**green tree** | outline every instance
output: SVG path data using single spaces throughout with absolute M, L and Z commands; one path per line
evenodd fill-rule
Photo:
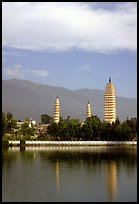
M 81 133 L 82 131 L 81 137 L 84 141 L 88 140 L 92 140 L 93 130 L 91 124 L 87 122 L 88 123 L 83 124 L 82 129 L 82 130 Z
M 126 120 L 126 122 L 128 125 L 132 130 L 132 134 L 133 138 L 137 135 L 137 118 L 132 118 L 131 116 L 131 118 Z
M 6 116 L 8 122 L 10 122 L 12 120 L 13 116 L 9 111 Z
M 34 136 L 34 128 L 30 127 L 29 126 L 28 122 L 25 121 L 24 124 L 21 125 L 21 133 L 25 136 Z
M 95 114 L 95 116 L 91 116 L 91 117 L 86 119 L 84 124 L 82 128 L 83 139 L 86 140 L 100 140 L 101 124 L 101 120 L 100 122 L 99 116 L 98 118 Z
M 76 140 L 74 139 L 78 140 L 78 137 L 81 131 L 80 132 L 81 125 L 80 121 L 78 119 L 74 119 L 67 118 L 67 119 L 63 120 L 65 119 L 60 120 L 60 122 L 58 124 L 54 123 L 50 124 L 50 125 L 47 130 L 47 134 L 50 134 L 53 139 L 56 140 Z
M 47 133 L 51 135 L 51 138 L 52 136 L 54 140 L 57 140 L 57 137 L 59 137 L 59 128 L 58 124 L 53 122 L 52 124 L 48 126 L 47 131 Z
M 118 132 L 117 130 L 118 134 L 119 140 L 128 141 L 128 140 L 132 140 L 132 133 L 131 135 L 132 131 L 131 126 L 130 128 L 128 124 L 125 120 L 121 125 L 117 126 L 117 128 Z
M 49 124 L 53 122 L 53 118 L 50 116 L 46 114 L 42 114 L 41 117 L 41 123 L 45 124 Z
M 17 124 L 17 120 L 13 119 L 13 117 L 12 113 L 8 112 L 6 116 L 7 122 L 7 132 L 11 133 L 12 129 L 15 128 L 16 128 Z
M 108 130 L 108 126 L 110 126 L 110 124 L 105 121 L 103 121 L 101 125 L 100 138 L 100 140 L 105 141 L 109 140 L 108 139 L 108 134 L 107 136 Z
M 2 136 L 6 133 L 7 127 L 7 122 L 6 117 L 4 112 L 2 112 Z

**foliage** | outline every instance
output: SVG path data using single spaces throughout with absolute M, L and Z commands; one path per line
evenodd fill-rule
M 49 124 L 53 122 L 53 118 L 50 116 L 46 114 L 42 114 L 44 115 L 41 115 L 41 123 L 45 124 Z
M 60 120 L 60 122 L 58 124 L 54 123 L 49 126 L 48 129 L 47 133 L 51 135 L 53 138 L 55 135 L 55 139 L 60 140 L 80 140 L 81 136 L 81 124 L 80 120 L 76 119 L 70 119 L 69 117 L 65 120 Z
M 2 136 L 6 133 L 7 127 L 7 122 L 6 117 L 4 111 L 2 114 Z
M 2 130 L 3 142 L 6 143 L 6 140 L 14 140 L 18 139 L 25 140 L 36 140 L 34 139 L 41 140 L 76 140 L 93 141 L 97 140 L 108 141 L 126 141 L 133 140 L 137 138 L 137 118 L 128 118 L 124 121 L 121 123 L 118 117 L 116 121 L 111 124 L 104 121 L 101 121 L 98 116 L 90 116 L 92 117 L 86 119 L 83 124 L 79 119 L 71 119 L 69 115 L 65 120 L 63 117 L 60 117 L 60 121 L 58 124 L 53 122 L 51 117 L 45 114 L 41 115 L 42 123 L 49 123 L 49 124 L 46 131 L 44 132 L 40 132 L 37 137 L 38 138 L 34 137 L 35 131 L 34 127 L 29 127 L 29 122 L 28 118 L 26 118 L 24 123 L 22 124 L 20 129 L 15 130 L 17 122 L 16 121 L 13 117 L 13 116 L 10 112 L 6 113 L 8 114 L 2 113 Z
M 12 133 L 13 131 L 13 129 L 17 127 L 17 120 L 13 119 L 13 117 L 12 113 L 8 112 L 6 115 L 7 125 L 7 131 L 5 132 Z
M 70 119 L 70 117 L 69 117 L 65 120 L 61 120 L 58 124 L 54 123 L 53 123 L 48 127 L 47 132 L 55 140 L 85 140 L 83 141 L 92 140 L 113 141 L 119 141 L 132 140 L 135 138 L 137 129 L 136 128 L 136 120 L 131 118 L 131 120 L 125 121 L 122 124 L 118 118 L 117 117 L 116 121 L 111 124 L 104 121 L 102 121 L 96 116 L 90 116 L 92 117 L 86 119 L 83 125 L 81 123 L 78 119 Z
M 40 133 L 37 138 L 37 140 L 46 141 L 50 141 L 54 139 L 48 134 L 44 133 Z
M 82 127 L 82 134 L 83 140 L 99 140 L 101 127 L 101 123 L 100 119 L 96 116 L 91 116 L 91 117 L 86 119 L 86 120 Z
M 10 122 L 12 120 L 13 116 L 9 111 L 6 116 L 8 122 Z
M 24 124 L 21 125 L 21 132 L 25 137 L 27 135 L 34 136 L 34 128 L 30 127 L 29 128 L 29 123 L 25 121 Z

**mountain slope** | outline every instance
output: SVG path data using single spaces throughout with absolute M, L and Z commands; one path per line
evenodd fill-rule
M 11 80 L 2 80 L 2 111 L 6 113 L 9 111 L 13 114 L 14 117 L 21 120 L 25 119 L 25 117 L 40 121 L 40 116 L 43 114 L 47 114 L 53 116 L 55 98 L 58 96 L 60 100 L 60 108 L 61 116 L 65 118 L 70 115 L 71 118 L 77 118 L 85 120 L 86 116 L 86 106 L 88 99 L 90 103 L 93 115 L 98 115 L 102 120 L 104 114 L 103 110 L 104 102 L 104 91 L 100 90 L 82 89 L 71 91 L 73 90 L 66 89 L 62 87 L 57 87 L 46 85 L 39 84 L 26 80 L 21 80 L 13 79 Z M 137 117 L 137 99 L 132 99 L 121 97 L 117 97 L 117 114 L 120 120 L 122 121 L 129 117 Z

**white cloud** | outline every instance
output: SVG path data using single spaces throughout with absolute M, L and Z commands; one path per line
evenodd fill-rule
M 32 71 L 27 71 L 35 75 L 40 77 L 44 77 L 48 75 L 48 72 L 45 70 L 36 70 Z
M 21 69 L 21 65 L 14 65 L 13 68 L 5 68 L 4 71 L 7 77 L 18 78 L 22 78 L 23 76 L 23 72 L 22 74 L 23 70 Z
M 106 52 L 116 51 L 124 49 L 132 50 L 136 50 L 137 46 L 137 2 L 119 3 L 115 9 L 110 10 L 102 8 L 94 8 L 93 3 L 89 3 L 73 2 L 11 2 L 2 2 L 2 38 L 3 46 L 25 49 L 36 50 L 59 50 L 63 51 L 74 48 L 78 49 L 82 49 L 87 51 Z M 98 1 L 98 6 L 100 3 Z
M 11 68 L 6 68 L 5 67 L 4 72 L 7 77 L 14 78 L 23 78 L 23 77 L 25 78 L 26 73 L 31 73 L 31 74 L 36 76 L 39 77 L 44 77 L 48 75 L 48 72 L 45 70 L 39 70 L 41 69 L 37 70 L 24 70 L 22 67 L 22 65 L 15 65 Z

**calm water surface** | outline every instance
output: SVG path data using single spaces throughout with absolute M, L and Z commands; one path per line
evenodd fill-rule
M 27 147 L 24 149 L 20 149 L 20 147 L 13 147 L 3 151 L 2 168 L 2 201 L 13 202 L 87 202 L 107 202 L 111 201 L 122 202 L 137 202 L 137 147 Z

